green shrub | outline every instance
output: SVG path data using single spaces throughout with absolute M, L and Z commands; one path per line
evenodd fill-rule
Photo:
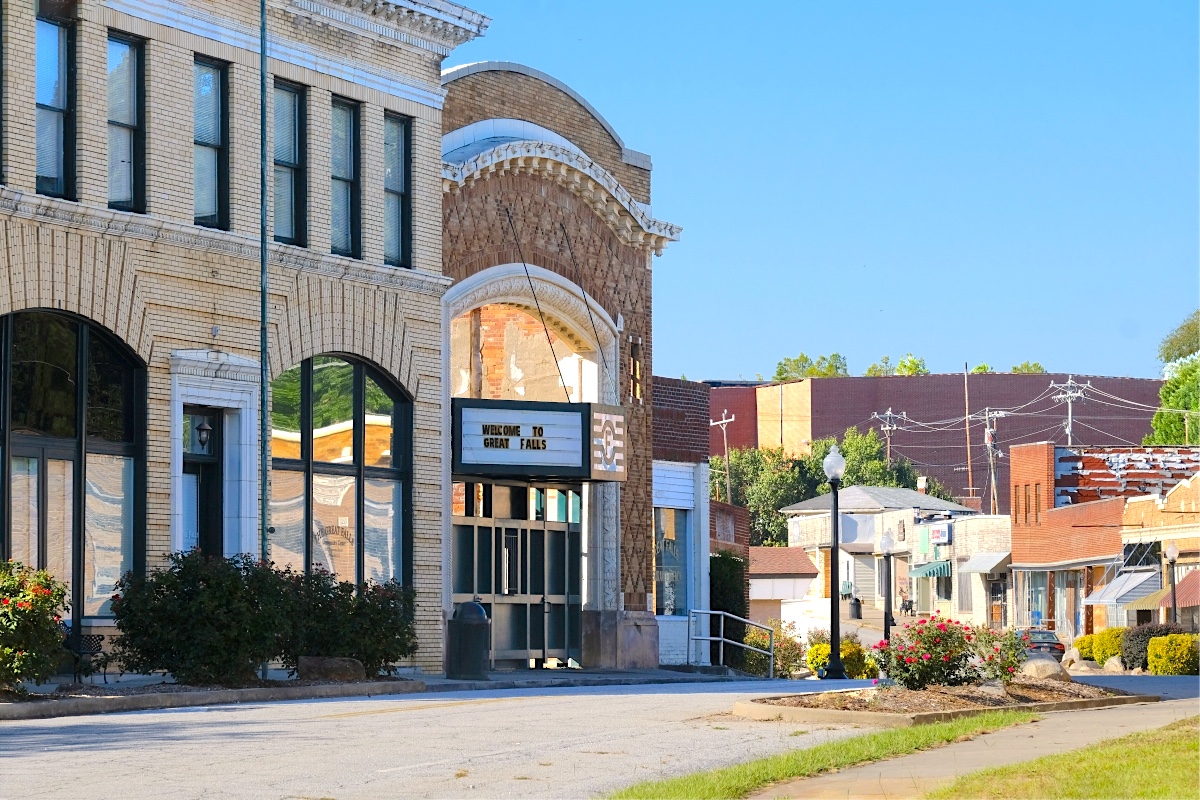
M 744 618 L 748 617 L 746 594 L 746 562 L 725 550 L 710 555 L 710 608 L 715 611 L 723 611 Z M 744 669 L 746 651 L 735 646 L 725 648 L 725 665 L 737 669 Z M 726 619 L 724 632 L 727 639 L 734 641 L 745 641 L 746 626 L 742 623 Z M 718 636 L 720 631 L 720 620 L 712 615 L 710 625 L 710 636 Z M 713 641 L 710 654 L 713 665 L 719 662 L 719 644 Z
M 54 674 L 60 661 L 67 655 L 60 615 L 67 609 L 67 586 L 43 570 L 35 570 L 15 561 L 0 560 L 0 689 L 14 689 L 22 681 L 42 682 Z
M 1183 633 L 1187 630 L 1180 625 L 1172 623 L 1148 623 L 1126 629 L 1122 635 L 1120 655 L 1123 663 L 1127 669 L 1147 669 L 1147 647 L 1151 639 L 1168 635 Z
M 968 635 L 968 642 L 972 643 L 979 661 L 976 666 L 983 679 L 1010 682 L 1028 656 L 1029 636 L 1014 629 L 1003 631 L 995 631 L 985 626 L 979 626 L 972 629 Z
M 1155 675 L 1200 675 L 1200 637 L 1194 634 L 1171 634 L 1150 639 L 1147 648 L 1149 671 Z
M 355 658 L 362 663 L 369 678 L 384 670 L 393 672 L 395 662 L 416 653 L 417 641 L 413 624 L 414 602 L 413 592 L 392 581 L 381 584 L 365 584 L 357 593 L 353 583 L 337 581 L 328 571 L 315 569 L 305 575 L 288 571 L 280 573 L 290 586 L 289 624 L 281 644 L 281 656 L 285 666 L 295 671 L 299 656 L 326 656 Z
M 775 648 L 774 677 L 787 678 L 804 667 L 804 645 L 799 639 L 794 623 L 783 623 L 775 618 L 767 622 L 772 627 Z M 756 674 L 767 675 L 769 658 L 760 653 L 746 650 L 743 670 Z M 749 627 L 746 634 L 745 643 L 763 649 L 768 649 L 769 638 L 766 632 L 760 628 Z
M 978 683 L 990 679 L 1011 680 L 1027 656 L 1028 636 L 1014 631 L 996 632 L 982 626 L 974 627 L 935 616 L 931 619 L 921 619 L 914 623 L 907 623 L 898 631 L 893 629 L 891 642 L 880 641 L 874 648 L 877 661 L 887 676 L 908 689 L 923 689 L 930 685 L 957 685 Z
M 287 580 L 269 565 L 242 555 L 228 559 L 206 557 L 197 550 L 170 555 L 169 566 L 142 579 L 129 572 L 118 582 L 112 605 L 116 625 L 121 632 L 113 643 L 113 653 L 125 670 L 144 673 L 163 671 L 171 673 L 179 683 L 205 685 L 245 685 L 253 680 L 258 666 L 280 654 L 290 606 Z
M 1094 662 L 1102 666 L 1110 657 L 1121 655 L 1121 641 L 1126 628 L 1122 627 L 1115 627 L 1106 629 L 1093 635 L 1092 650 Z
M 1074 638 L 1073 646 L 1079 651 L 1081 659 L 1088 660 L 1094 660 L 1093 655 L 1093 646 L 1094 636 L 1089 634 Z

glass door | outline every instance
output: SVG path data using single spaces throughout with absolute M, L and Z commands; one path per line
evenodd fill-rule
M 49 572 L 56 578 L 73 587 L 75 527 L 75 458 L 70 449 L 13 443 L 10 471 L 12 559 Z

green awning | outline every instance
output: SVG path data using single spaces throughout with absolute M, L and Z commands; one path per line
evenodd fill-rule
M 949 577 L 951 573 L 950 560 L 936 560 L 919 565 L 910 567 L 908 574 L 910 578 Z

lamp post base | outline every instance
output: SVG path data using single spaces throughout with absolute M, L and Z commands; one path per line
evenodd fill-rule
M 848 679 L 843 665 L 840 661 L 832 662 L 827 666 L 823 679 L 833 679 L 844 680 Z

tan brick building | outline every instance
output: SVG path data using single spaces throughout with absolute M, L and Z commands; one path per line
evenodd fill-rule
M 113 581 L 126 569 L 159 566 L 169 552 L 197 545 L 218 553 L 259 552 L 259 127 L 258 4 L 242 1 L 44 0 L 3 4 L 0 224 L 0 318 L 3 379 L 3 553 L 74 576 L 74 622 L 103 628 Z M 275 386 L 271 556 L 301 566 L 320 563 L 353 580 L 398 577 L 416 587 L 421 667 L 437 670 L 441 663 L 444 416 L 442 298 L 450 281 L 442 271 L 442 59 L 457 45 L 485 31 L 487 18 L 445 0 L 363 4 L 331 0 L 269 0 L 270 141 L 269 368 Z

